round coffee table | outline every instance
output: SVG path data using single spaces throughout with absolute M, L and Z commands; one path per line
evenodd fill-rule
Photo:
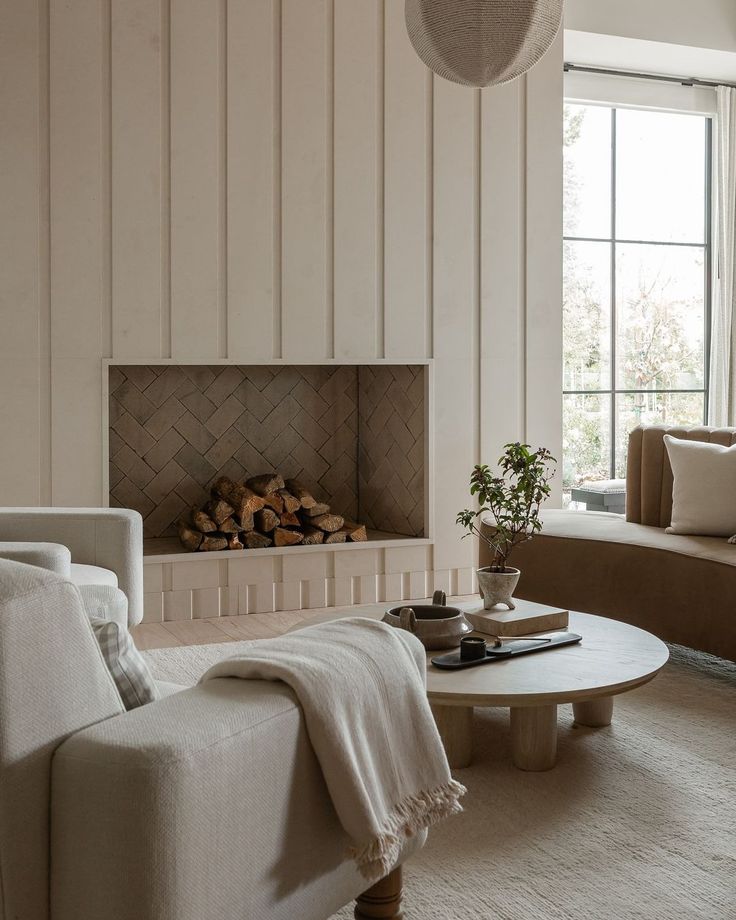
M 513 762 L 518 768 L 528 771 L 550 770 L 555 764 L 557 747 L 557 705 L 571 703 L 576 724 L 595 728 L 609 725 L 612 719 L 614 696 L 643 685 L 656 676 L 668 660 L 669 652 L 664 643 L 646 631 L 618 621 L 588 614 L 570 612 L 569 630 L 582 636 L 582 643 L 476 667 L 454 671 L 441 670 L 431 665 L 431 659 L 444 652 L 428 651 L 427 694 L 452 768 L 468 766 L 472 758 L 474 707 L 502 707 L 510 709 L 510 718 Z M 386 610 L 381 604 L 368 607 L 336 609 L 301 623 L 299 627 L 352 616 L 380 619 Z M 476 601 L 449 601 L 461 609 L 478 608 Z

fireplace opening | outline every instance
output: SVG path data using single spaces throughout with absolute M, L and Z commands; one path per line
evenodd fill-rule
M 242 552 L 294 548 L 319 542 L 325 545 L 426 537 L 427 366 L 380 363 L 367 365 L 209 365 L 165 364 L 109 365 L 109 504 L 137 509 L 143 517 L 146 554 L 178 553 L 201 548 L 206 536 L 211 549 Z M 260 524 L 251 528 L 249 518 L 225 514 L 238 498 L 226 494 L 233 486 L 256 494 L 253 510 Z M 275 477 L 272 491 L 251 489 L 255 477 Z M 309 508 L 292 503 L 298 488 L 315 503 Z M 217 529 L 230 517 L 226 532 Z M 316 517 L 326 529 L 313 526 Z

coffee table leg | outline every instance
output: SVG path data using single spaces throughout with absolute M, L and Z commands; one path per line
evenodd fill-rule
M 614 701 L 614 697 L 606 697 L 587 701 L 573 703 L 574 722 L 582 726 L 591 727 L 602 727 L 610 725 L 612 720 Z
M 468 766 L 472 759 L 473 707 L 432 705 L 431 708 L 443 743 L 450 767 L 454 770 Z
M 557 705 L 510 708 L 511 724 L 512 755 L 514 765 L 521 770 L 530 771 L 543 771 L 551 769 L 555 765 L 557 749 Z

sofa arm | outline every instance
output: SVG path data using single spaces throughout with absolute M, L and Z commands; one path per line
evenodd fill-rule
M 289 688 L 279 683 L 220 679 L 176 694 L 92 727 L 65 741 L 54 757 L 52 787 L 52 903 L 55 920 L 212 920 L 231 920 L 235 917 L 323 920 L 368 887 L 351 861 L 344 859 L 348 841 L 337 819 L 305 730 L 302 715 Z M 422 836 L 408 842 L 411 850 L 424 842 Z
M 39 542 L 0 542 L 0 558 L 43 568 L 67 578 L 70 574 L 71 554 L 67 547 L 57 543 Z
M 73 562 L 100 566 L 113 570 L 117 575 L 119 587 L 128 597 L 129 625 L 139 624 L 143 615 L 143 539 L 142 518 L 138 512 L 120 508 L 2 508 L 0 512 L 0 541 L 30 542 L 49 541 L 62 544 L 70 550 Z

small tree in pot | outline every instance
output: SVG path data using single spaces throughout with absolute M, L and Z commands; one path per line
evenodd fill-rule
M 508 566 L 508 560 L 516 546 L 530 539 L 543 528 L 539 513 L 541 505 L 551 492 L 549 483 L 555 472 L 556 461 L 544 446 L 533 451 L 529 445 L 517 442 L 505 445 L 504 452 L 498 461 L 499 475 L 493 475 L 488 465 L 475 465 L 470 480 L 470 494 L 477 497 L 480 507 L 476 510 L 465 509 L 457 514 L 456 523 L 467 529 L 464 537 L 475 535 L 489 547 L 493 555 L 491 565 L 479 569 L 477 574 L 485 608 L 489 609 L 498 604 L 504 604 L 510 609 L 515 609 L 512 597 L 520 576 L 520 570 Z M 486 514 L 492 515 L 493 521 L 485 528 L 479 527 L 479 518 Z

